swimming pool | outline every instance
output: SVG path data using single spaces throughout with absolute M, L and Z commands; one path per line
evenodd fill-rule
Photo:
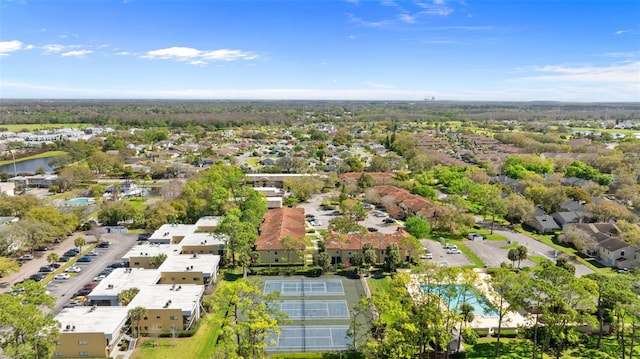
M 76 198 L 71 200 L 65 201 L 61 204 L 71 206 L 78 205 L 86 205 L 94 203 L 94 199 L 90 198 Z
M 423 291 L 440 295 L 449 308 L 451 310 L 459 312 L 462 305 L 464 303 L 470 304 L 473 308 L 473 314 L 488 317 L 498 317 L 499 315 L 496 309 L 491 304 L 484 295 L 474 288 L 464 285 L 457 284 L 455 285 L 436 285 L 432 286 L 426 285 L 422 285 L 421 287 Z

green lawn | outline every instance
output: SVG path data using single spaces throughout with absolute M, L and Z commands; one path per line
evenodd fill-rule
M 25 131 L 29 132 L 34 131 L 45 129 L 76 128 L 83 128 L 90 127 L 92 124 L 82 123 L 70 123 L 66 124 L 4 124 L 0 126 L 1 127 L 6 129 L 11 132 L 18 132 Z
M 39 154 L 22 158 L 16 158 L 16 162 L 21 162 L 34 159 L 52 157 L 65 155 L 68 153 L 64 151 L 50 151 Z M 11 160 L 0 161 L 0 166 L 10 164 L 14 163 L 13 162 L 12 158 Z
M 212 357 L 217 339 L 221 331 L 221 325 L 227 308 L 223 308 L 218 311 L 210 314 L 205 317 L 200 319 L 202 321 L 195 335 L 187 338 L 158 338 L 158 346 L 154 346 L 149 344 L 153 339 L 143 337 L 139 339 L 136 349 L 130 357 L 132 359 L 172 359 L 176 358 L 193 359 L 207 359 Z

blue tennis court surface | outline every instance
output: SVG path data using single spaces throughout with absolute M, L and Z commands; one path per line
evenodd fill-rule
M 280 305 L 280 310 L 288 315 L 288 318 L 296 320 L 303 319 L 349 319 L 349 312 L 346 300 L 285 300 Z
M 279 290 L 281 296 L 309 296 L 344 295 L 344 290 L 342 281 L 338 280 L 309 280 L 302 279 L 298 280 L 265 280 L 264 293 L 265 295 Z
M 275 335 L 267 340 L 267 351 L 300 351 L 304 352 L 317 351 L 325 351 L 344 350 L 348 348 L 350 341 L 347 335 L 349 326 L 282 326 L 280 335 Z

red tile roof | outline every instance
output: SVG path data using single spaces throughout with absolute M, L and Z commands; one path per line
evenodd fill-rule
M 408 237 L 410 235 L 402 229 L 391 234 L 385 234 L 378 232 L 371 232 L 364 234 L 340 234 L 333 232 L 329 233 L 325 241 L 325 248 L 328 250 L 342 249 L 343 250 L 360 250 L 365 243 L 372 243 L 375 249 L 386 249 L 389 244 L 394 243 L 399 244 L 402 238 Z
M 388 185 L 381 185 L 373 187 L 381 197 L 389 196 L 393 198 L 396 203 L 400 204 L 404 207 L 412 212 L 411 214 L 418 214 L 420 211 L 426 217 L 433 217 L 435 205 L 429 200 L 421 196 L 412 194 L 408 190 Z
M 303 208 L 285 208 L 270 209 L 264 216 L 259 231 L 259 235 L 256 241 L 256 250 L 274 250 L 282 248 L 282 239 L 286 237 L 296 237 L 305 236 L 305 217 Z

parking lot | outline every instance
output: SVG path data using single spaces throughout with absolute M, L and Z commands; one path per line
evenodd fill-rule
M 54 308 L 54 312 L 59 312 L 72 297 L 74 293 L 81 289 L 86 283 L 92 282 L 95 277 L 107 266 L 119 260 L 136 242 L 137 235 L 131 234 L 106 234 L 101 237 L 101 241 L 108 241 L 112 244 L 107 248 L 95 248 L 96 256 L 91 256 L 91 262 L 76 262 L 75 266 L 81 269 L 79 273 L 71 273 L 71 278 L 64 280 L 52 280 L 47 284 L 47 288 L 56 299 L 56 303 Z
M 487 240 L 480 241 L 468 241 L 464 244 L 473 251 L 485 264 L 487 266 L 491 268 L 500 267 L 503 262 L 510 264 L 512 263 L 507 256 L 509 249 L 500 248 L 510 245 L 507 241 Z M 527 259 L 520 262 L 521 267 L 533 267 L 537 265 L 530 260 Z
M 307 222 L 310 227 L 318 229 L 328 229 L 329 221 L 339 215 L 339 208 L 328 210 L 321 209 L 321 203 L 332 194 L 322 194 L 320 195 L 314 195 L 309 202 L 301 204 L 297 207 L 304 208 L 305 212 L 305 215 L 313 216 L 319 223 L 318 225 L 312 225 Z M 379 217 L 375 216 L 376 210 L 368 210 L 364 221 L 358 221 L 359 224 L 368 228 L 375 228 L 378 232 L 385 233 L 392 233 L 396 231 L 400 223 L 388 224 L 383 223 L 383 219 L 387 218 L 386 213 Z
M 442 243 L 434 240 L 422 239 L 421 242 L 424 248 L 427 248 L 428 251 L 432 253 L 433 257 L 432 259 L 425 259 L 425 261 L 432 261 L 441 264 L 449 266 L 462 266 L 473 265 L 474 263 L 466 257 L 463 253 L 455 254 L 448 254 Z

